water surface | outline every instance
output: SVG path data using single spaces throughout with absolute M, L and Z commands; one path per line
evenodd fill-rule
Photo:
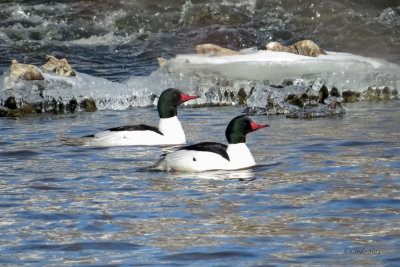
M 267 123 L 271 126 L 248 135 L 247 142 L 258 164 L 254 169 L 240 171 L 219 171 L 194 174 L 154 172 L 146 170 L 164 151 L 159 147 L 114 147 L 106 148 L 67 146 L 60 142 L 61 138 L 82 136 L 113 126 L 144 122 L 157 126 L 158 118 L 154 108 L 135 109 L 122 112 L 108 111 L 62 115 L 45 115 L 14 120 L 2 118 L 0 122 L 0 263 L 7 265 L 101 265 L 114 264 L 149 265 L 244 266 L 301 264 L 338 265 L 395 265 L 399 260 L 400 236 L 400 141 L 398 112 L 400 105 L 398 101 L 379 104 L 362 103 L 346 105 L 347 114 L 341 119 L 292 120 L 281 116 L 252 116 L 256 123 Z M 225 142 L 224 131 L 229 120 L 241 112 L 241 107 L 183 109 L 178 111 L 190 143 L 207 140 Z

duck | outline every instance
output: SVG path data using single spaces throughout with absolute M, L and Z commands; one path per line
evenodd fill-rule
M 215 142 L 203 142 L 181 147 L 173 152 L 167 153 L 162 155 L 160 160 L 153 165 L 151 169 L 161 171 L 193 172 L 197 172 L 217 170 L 234 170 L 250 168 L 255 165 L 255 161 L 249 149 L 246 144 L 246 134 L 270 126 L 255 123 L 248 117 L 244 115 L 240 115 L 231 120 L 226 129 L 225 134 L 228 144 L 224 144 Z
M 158 102 L 157 107 L 160 119 L 159 122 L 158 127 L 151 126 L 146 124 L 130 125 L 114 127 L 105 130 L 95 134 L 87 135 L 82 137 L 84 145 L 97 146 L 114 146 L 137 145 L 141 146 L 162 145 L 180 145 L 186 143 L 186 137 L 182 126 L 177 116 L 177 107 L 181 104 L 187 101 L 198 98 L 200 96 L 191 96 L 183 93 L 178 89 L 174 88 L 170 88 L 163 91 L 160 96 Z

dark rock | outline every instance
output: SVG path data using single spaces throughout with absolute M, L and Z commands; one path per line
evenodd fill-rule
M 229 96 L 230 94 L 230 98 L 231 100 L 235 99 L 235 97 L 234 92 L 230 91 Z
M 4 106 L 10 109 L 16 109 L 17 107 L 17 105 L 16 100 L 14 96 L 11 96 L 7 98 L 5 102 Z
M 97 107 L 94 99 L 92 98 L 88 98 L 90 99 L 84 99 L 80 104 L 81 107 L 84 111 L 89 112 L 93 112 L 97 111 Z
M 398 90 L 397 89 L 394 89 L 392 90 L 393 100 L 399 100 Z
M 340 97 L 340 95 L 339 90 L 335 87 L 334 86 L 331 90 L 330 95 L 334 97 Z
M 76 98 L 72 98 L 67 105 L 66 108 L 69 112 L 74 113 L 76 110 L 78 106 L 78 102 Z
M 226 89 L 224 93 L 224 98 L 228 98 L 229 94 Z
M 37 114 L 37 110 L 30 104 L 24 101 L 20 108 L 13 109 L 3 108 L 0 116 L 13 117 L 21 117 L 29 115 L 35 115 Z
M 286 115 L 287 118 L 298 119 L 303 119 L 324 118 L 341 117 L 344 113 L 345 115 L 345 111 L 344 109 L 339 101 L 332 101 L 330 104 L 326 105 L 320 105 L 320 107 L 307 108 L 299 109 L 294 112 L 290 113 Z
M 310 92 L 312 91 L 308 89 L 305 93 L 299 94 L 292 94 L 286 95 L 284 100 L 286 103 L 300 107 L 310 106 L 314 106 L 318 104 L 319 100 L 319 96 L 314 95 Z
M 9 112 L 9 108 L 2 106 L 0 106 L 0 117 L 6 117 Z
M 290 103 L 288 104 L 294 105 L 300 107 L 304 107 L 306 104 L 307 100 L 307 96 L 305 93 L 300 95 L 293 94 L 287 95 L 285 98 L 285 102 Z
M 238 101 L 239 105 L 243 105 L 246 104 L 247 97 L 247 93 L 245 92 L 244 88 L 240 88 L 238 92 Z
M 367 101 L 378 101 L 379 99 L 376 94 L 376 91 L 370 87 L 364 92 L 364 99 Z
M 318 100 L 319 103 L 324 103 L 324 100 L 329 96 L 329 92 L 326 86 L 324 84 L 319 91 Z
M 391 88 L 384 86 L 386 87 L 380 88 L 374 88 L 370 87 L 365 91 L 363 93 L 364 100 L 369 101 L 381 101 L 394 100 L 398 99 L 398 93 L 396 89 L 389 89 Z
M 349 91 L 344 91 L 342 94 L 343 99 L 346 104 L 346 102 L 349 103 L 353 103 L 358 101 L 360 97 L 361 94 L 360 93 L 348 90 Z
M 291 79 L 285 79 L 282 83 L 283 87 L 290 86 L 294 84 L 293 80 Z
M 45 109 L 46 112 L 50 112 L 49 111 L 56 113 L 54 114 L 61 114 L 65 112 L 65 106 L 63 102 L 55 99 L 54 97 L 52 101 L 51 100 L 51 105 L 48 106 L 51 107 L 49 110 Z

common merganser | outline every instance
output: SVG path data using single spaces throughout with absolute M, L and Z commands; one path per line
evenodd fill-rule
M 251 119 L 243 115 L 236 117 L 228 124 L 225 134 L 229 145 L 212 142 L 206 142 L 198 143 L 193 145 L 185 146 L 175 151 L 168 154 L 164 154 L 160 160 L 151 168 L 155 170 L 168 171 L 178 171 L 195 172 L 211 170 L 231 170 L 247 168 L 255 165 L 255 161 L 250 151 L 245 143 L 246 139 L 246 134 L 268 126 L 269 125 L 260 125 L 253 123 Z
M 198 98 L 200 96 L 192 96 L 184 94 L 179 89 L 170 88 L 161 93 L 157 106 L 160 119 L 158 128 L 144 124 L 123 126 L 110 128 L 104 131 L 95 134 L 89 135 L 83 137 L 85 145 L 104 146 L 140 145 L 165 145 L 186 144 L 186 139 L 185 134 L 181 124 L 177 117 L 177 107 L 184 102 L 189 100 Z

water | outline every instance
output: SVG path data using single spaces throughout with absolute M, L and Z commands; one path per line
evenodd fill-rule
M 399 101 L 362 102 L 344 105 L 345 113 L 335 118 L 321 118 L 310 120 L 294 120 L 281 115 L 253 115 L 254 122 L 272 126 L 250 134 L 247 141 L 258 165 L 250 170 L 195 173 L 166 173 L 147 170 L 167 148 L 157 147 L 84 147 L 63 145 L 61 139 L 87 135 L 109 127 L 146 122 L 157 126 L 158 118 L 154 105 L 160 92 L 169 86 L 177 86 L 187 93 L 202 95 L 196 104 L 207 104 L 202 108 L 180 108 L 179 115 L 189 142 L 210 141 L 225 142 L 224 133 L 227 123 L 245 109 L 257 114 L 285 113 L 294 107 L 286 104 L 277 112 L 286 91 L 304 93 L 310 86 L 317 89 L 325 83 L 330 91 L 334 85 L 341 91 L 352 90 L 362 93 L 361 99 L 368 99 L 364 92 L 368 86 L 387 86 L 391 91 L 399 90 L 400 38 L 400 1 L 346 0 L 297 1 L 295 5 L 289 0 L 216 2 L 207 0 L 131 1 L 17 1 L 0 1 L 0 103 L 11 95 L 23 100 L 68 102 L 73 95 L 80 100 L 93 96 L 100 111 L 93 113 L 55 114 L 51 112 L 16 119 L 0 118 L 0 265 L 59 266 L 84 265 L 90 266 L 119 265 L 263 266 L 268 265 L 356 265 L 385 266 L 398 265 L 400 245 L 400 156 Z M 233 66 L 231 61 L 211 75 L 192 67 L 190 76 L 179 69 L 175 74 L 158 66 L 157 57 L 169 59 L 171 70 L 180 64 L 177 55 L 194 53 L 197 44 L 212 43 L 236 50 L 247 48 L 263 50 L 268 42 L 277 41 L 288 45 L 303 39 L 311 39 L 326 50 L 355 54 L 350 60 L 312 66 L 321 73 L 306 73 L 297 64 L 282 65 L 282 71 L 270 65 L 265 80 L 259 79 L 250 62 Z M 38 66 L 44 65 L 46 54 L 66 59 L 79 74 L 74 78 L 62 78 L 46 73 L 44 82 L 9 82 L 7 71 L 12 59 Z M 281 90 L 272 86 L 289 73 L 297 75 L 296 86 Z M 236 96 L 242 87 L 248 93 L 254 87 L 254 96 L 240 107 Z M 383 63 L 379 73 L 364 62 Z M 227 79 L 231 69 L 240 75 L 233 79 Z M 268 109 L 272 100 L 276 101 L 273 109 Z M 396 99 L 399 94 L 392 94 L 388 99 Z
M 145 170 L 164 152 L 158 147 L 121 147 L 99 148 L 64 146 L 59 138 L 82 136 L 107 127 L 142 121 L 156 124 L 158 119 L 155 109 L 145 108 L 120 112 L 108 111 L 60 116 L 49 115 L 3 120 L 1 126 L 0 178 L 0 204 L 1 222 L 0 263 L 8 265 L 22 264 L 37 265 L 102 265 L 107 264 L 223 266 L 253 266 L 270 264 L 371 265 L 391 265 L 399 261 L 398 253 L 400 246 L 399 236 L 400 142 L 398 112 L 400 105 L 398 101 L 372 105 L 363 103 L 346 106 L 351 112 L 342 118 L 332 119 L 294 120 L 279 116 L 252 116 L 254 122 L 271 124 L 268 128 L 249 134 L 247 142 L 258 165 L 250 170 L 228 172 L 220 171 L 195 174 L 152 172 Z M 229 119 L 242 112 L 240 107 L 185 109 L 179 109 L 179 115 L 190 142 L 209 140 L 224 142 L 224 130 Z
M 253 47 L 265 49 L 265 45 L 271 41 L 279 41 L 286 45 L 302 39 L 311 39 L 325 49 L 331 51 L 355 53 L 364 56 L 382 58 L 400 64 L 399 0 L 364 0 L 350 1 L 346 0 L 298 1 L 294 5 L 292 0 L 258 1 L 254 0 L 240 1 L 234 0 L 218 2 L 206 0 L 132 1 L 118 0 L 111 3 L 107 1 L 49 1 L 39 0 L 33 1 L 7 0 L 0 3 L 0 71 L 6 69 L 14 57 L 20 62 L 34 64 L 40 66 L 45 63 L 45 57 L 48 53 L 60 58 L 65 57 L 77 71 L 95 76 L 103 77 L 116 81 L 124 80 L 130 76 L 147 75 L 158 68 L 157 57 L 171 58 L 178 54 L 193 53 L 196 44 L 213 43 L 236 50 Z

